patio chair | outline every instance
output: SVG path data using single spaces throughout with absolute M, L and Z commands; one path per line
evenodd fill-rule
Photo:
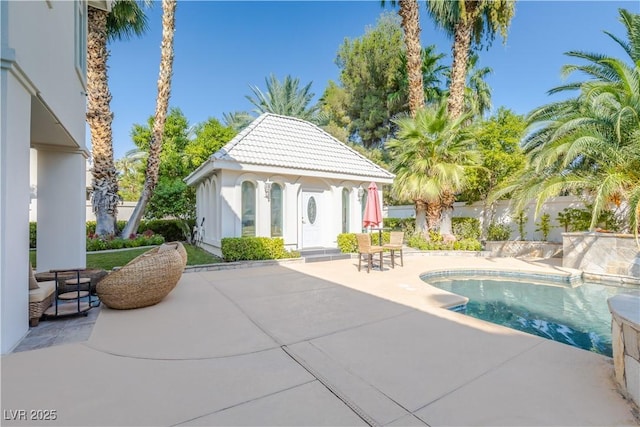
M 29 269 L 29 323 L 30 327 L 36 327 L 39 323 L 40 319 L 48 307 L 52 305 L 55 297 L 55 281 L 37 282 L 34 273 L 33 269 L 30 264 Z
M 119 270 L 112 272 L 98 283 L 96 289 L 101 302 L 112 309 L 131 309 L 144 307 L 157 304 L 174 289 L 182 275 L 187 261 L 187 254 L 182 244 L 178 242 L 171 242 L 150 250 L 135 258 Z
M 384 244 L 383 249 L 390 251 L 391 263 L 392 268 L 395 268 L 395 263 L 396 251 L 399 251 L 401 266 L 403 266 L 403 246 L 404 232 L 390 232 L 390 243 Z
M 371 238 L 369 234 L 362 233 L 358 233 L 356 236 L 358 244 L 359 261 L 358 266 L 358 271 L 361 271 L 361 267 L 362 257 L 365 256 L 367 257 L 367 273 L 369 273 L 371 268 L 373 264 L 373 255 L 379 253 L 380 255 L 380 270 L 383 270 L 383 246 L 375 246 L 371 245 Z

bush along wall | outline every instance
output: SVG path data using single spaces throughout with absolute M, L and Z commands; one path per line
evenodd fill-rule
M 281 238 L 255 237 L 241 237 L 237 238 L 223 238 L 221 244 L 222 253 L 224 260 L 229 262 L 245 260 L 260 260 L 281 259 L 295 257 L 299 257 L 299 253 L 292 251 L 287 251 L 284 246 L 284 240 Z

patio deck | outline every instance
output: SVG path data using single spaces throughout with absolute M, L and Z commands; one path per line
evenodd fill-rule
M 571 274 L 553 264 L 507 259 L 406 256 L 405 267 L 357 273 L 357 259 L 184 274 L 177 288 L 159 305 L 136 310 L 118 311 L 102 307 L 88 341 L 5 355 L 1 361 L 3 425 L 391 425 L 637 425 L 630 404 L 619 395 L 612 379 L 612 359 L 478 320 L 439 307 L 457 303 L 459 298 L 421 283 L 419 273 L 453 267 L 525 270 Z M 30 419 L 29 410 L 56 410 L 56 421 L 46 422 Z M 11 420 L 16 410 L 26 410 L 26 420 Z

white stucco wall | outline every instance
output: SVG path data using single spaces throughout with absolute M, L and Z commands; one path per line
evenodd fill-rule
M 348 181 L 296 175 L 253 173 L 237 170 L 218 170 L 215 176 L 210 176 L 198 183 L 196 190 L 198 224 L 205 216 L 205 233 L 202 246 L 220 256 L 221 239 L 225 237 L 239 237 L 242 233 L 241 207 L 242 199 L 242 182 L 251 181 L 256 187 L 256 216 L 255 220 L 256 236 L 271 237 L 271 205 L 265 194 L 265 181 L 282 185 L 283 195 L 283 237 L 286 247 L 290 249 L 300 249 L 304 247 L 302 218 L 304 217 L 303 194 L 311 191 L 317 199 L 318 205 L 317 221 L 321 224 L 321 236 L 314 246 L 337 247 L 337 235 L 342 233 L 342 192 L 345 187 L 349 192 L 348 199 L 350 204 L 348 226 L 350 232 L 362 232 L 362 206 L 363 200 L 358 197 L 358 188 L 366 189 L 371 181 Z M 378 192 L 382 201 L 382 190 Z
M 563 196 L 550 199 L 543 206 L 538 216 L 535 216 L 535 203 L 529 203 L 525 209 L 525 213 L 527 217 L 527 222 L 525 228 L 525 240 L 542 240 L 542 234 L 535 231 L 541 215 L 545 213 L 549 213 L 551 218 L 551 230 L 548 239 L 551 242 L 562 242 L 562 234 L 565 230 L 557 223 L 557 214 L 566 208 L 574 208 L 581 209 L 585 207 L 584 203 L 580 198 L 573 196 Z M 518 224 L 509 207 L 510 200 L 501 200 L 496 203 L 494 222 L 501 222 L 509 225 L 512 231 L 511 236 L 511 240 L 515 240 L 519 238 Z M 471 217 L 478 218 L 482 225 L 484 211 L 482 202 L 478 202 L 468 205 L 462 202 L 456 202 L 454 205 L 453 217 Z M 415 217 L 415 208 L 411 205 L 403 205 L 401 206 L 389 206 L 384 208 L 383 215 L 390 218 L 406 218 Z
M 40 151 L 36 162 L 38 171 L 38 194 L 41 204 L 40 216 L 45 224 L 38 227 L 43 239 L 38 255 L 38 269 L 83 266 L 85 261 L 84 230 L 84 201 L 85 113 L 86 99 L 83 85 L 75 67 L 75 56 L 74 2 L 40 1 L 1 1 L 0 6 L 0 47 L 1 65 L 0 96 L 0 270 L 1 339 L 0 350 L 3 354 L 11 351 L 28 329 L 28 292 L 30 176 L 35 166 L 30 160 L 30 148 L 36 148 Z
M 3 67 L 0 79 L 0 234 L 0 306 L 1 310 L 0 323 L 1 342 L 0 349 L 3 354 L 9 352 L 26 333 L 28 329 L 28 284 L 27 280 L 29 245 L 28 211 L 29 201 L 29 138 L 30 116 L 30 96 L 15 77 Z
M 85 135 L 85 121 L 77 118 L 84 117 L 86 104 L 85 86 L 75 66 L 75 58 L 74 1 L 46 1 L 8 1 L 9 24 L 6 43 L 16 52 L 16 61 L 23 72 L 37 89 L 38 95 L 46 104 L 64 126 L 74 140 L 84 145 Z

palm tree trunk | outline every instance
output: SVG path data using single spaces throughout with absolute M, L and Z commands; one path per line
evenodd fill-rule
M 111 94 L 108 86 L 107 61 L 109 54 L 107 50 L 107 20 L 108 12 L 88 6 L 87 68 L 87 112 L 86 117 L 90 130 L 91 135 L 93 166 L 92 175 L 92 207 L 97 219 L 96 234 L 103 236 L 116 234 L 117 205 L 119 201 L 117 175 L 113 157 L 112 136 L 112 123 L 113 115 L 110 109 Z
M 400 7 L 399 14 L 402 19 L 402 27 L 404 31 L 404 38 L 406 47 L 407 65 L 407 70 L 409 86 L 409 110 L 411 117 L 415 117 L 417 110 L 424 107 L 425 103 L 422 70 L 422 64 L 420 34 L 421 30 L 419 22 L 419 9 L 417 0 L 399 0 Z
M 143 214 L 157 184 L 160 164 L 160 156 L 165 122 L 167 114 L 170 95 L 173 60 L 174 55 L 173 44 L 175 29 L 175 13 L 177 0 L 162 0 L 163 13 L 162 20 L 162 36 L 160 69 L 158 83 L 158 93 L 156 103 L 156 108 L 148 156 L 145 183 L 141 196 L 122 234 L 125 239 L 136 232 Z
M 427 203 L 422 200 L 415 200 L 415 208 L 416 212 L 415 225 L 415 232 L 421 235 L 426 239 L 430 238 L 429 237 L 427 219 Z
M 452 226 L 452 221 L 453 205 L 455 201 L 455 195 L 449 191 L 445 191 L 441 197 L 440 206 L 441 210 L 440 217 L 440 225 L 439 230 L 441 235 L 450 239 L 453 237 Z M 455 240 L 455 237 L 452 239 Z
M 454 36 L 454 41 L 452 50 L 453 60 L 451 74 L 450 90 L 447 109 L 451 118 L 456 119 L 462 115 L 464 111 L 464 96 L 468 61 L 469 57 L 474 23 L 479 9 L 479 5 L 477 0 L 465 0 L 465 19 L 460 18 L 455 25 Z
M 436 202 L 428 202 L 426 208 L 427 212 L 427 216 L 428 230 L 431 231 L 436 231 L 439 229 L 441 218 L 441 211 L 442 211 L 440 203 Z

